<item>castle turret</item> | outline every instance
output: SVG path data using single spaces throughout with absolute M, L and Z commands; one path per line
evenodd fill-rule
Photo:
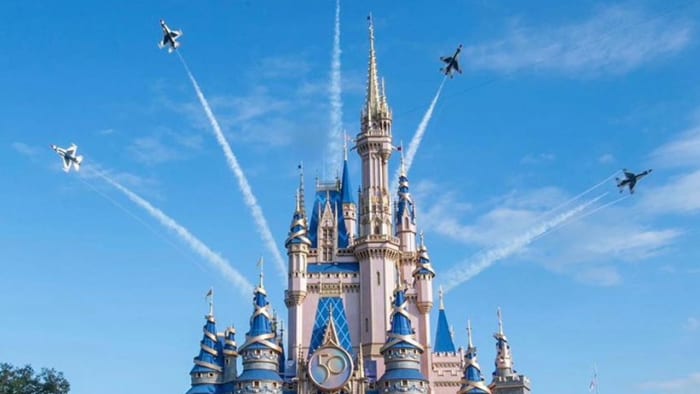
M 216 392 L 218 385 L 222 384 L 224 369 L 222 361 L 221 347 L 217 337 L 213 307 L 213 292 L 211 289 L 208 294 L 210 306 L 203 329 L 203 338 L 200 343 L 200 350 L 199 355 L 194 358 L 194 366 L 190 372 L 192 386 L 187 392 L 187 394 L 207 394 Z
M 384 344 L 391 309 L 390 300 L 393 290 L 396 286 L 396 268 L 400 257 L 399 242 L 393 233 L 393 216 L 389 186 L 388 163 L 394 147 L 392 143 L 392 115 L 387 102 L 384 89 L 380 89 L 374 39 L 374 27 L 370 16 L 369 21 L 369 63 L 366 101 L 361 116 L 361 130 L 356 139 L 356 148 L 362 162 L 362 180 L 359 207 L 359 234 L 354 246 L 353 252 L 359 263 L 360 277 L 360 286 L 362 293 L 360 309 L 360 339 L 369 369 L 376 372 L 376 376 L 380 376 L 384 371 L 384 359 L 379 352 Z
M 484 379 L 481 374 L 481 370 L 477 358 L 477 350 L 472 341 L 471 326 L 469 320 L 467 325 L 468 339 L 468 346 L 465 358 L 465 363 L 464 374 L 461 383 L 461 387 L 457 394 L 491 394 L 491 392 L 484 382 Z
M 412 275 L 416 296 L 415 302 L 417 309 L 417 325 L 418 332 L 417 337 L 420 343 L 424 345 L 425 351 L 422 356 L 422 370 L 425 375 L 429 377 L 432 363 L 432 356 L 430 336 L 430 316 L 433 306 L 433 280 L 435 276 L 435 272 L 432 267 L 422 233 L 421 234 L 421 243 L 418 252 L 417 260 Z
M 391 327 L 387 335 L 386 343 L 381 350 L 385 363 L 385 371 L 378 383 L 379 392 L 390 394 L 397 394 L 428 393 L 428 380 L 421 371 L 421 354 L 425 351 L 420 343 L 416 340 L 415 335 L 407 309 L 406 288 L 397 288 L 394 292 L 394 299 L 391 317 Z
M 524 375 L 520 375 L 513 369 L 514 365 L 510 347 L 507 337 L 504 333 L 502 317 L 500 308 L 497 309 L 498 321 L 498 332 L 493 335 L 496 340 L 497 353 L 495 361 L 495 370 L 492 375 L 492 381 L 489 387 L 493 394 L 529 394 L 531 389 L 529 379 Z
M 272 327 L 272 316 L 263 283 L 263 274 L 261 269 L 259 286 L 254 291 L 254 311 L 250 319 L 250 329 L 246 335 L 246 341 L 240 348 L 239 353 L 243 360 L 243 372 L 235 382 L 235 394 L 251 394 L 265 392 L 272 394 L 282 394 L 282 380 L 279 374 L 279 357 L 282 350 L 278 345 L 276 335 Z
M 303 325 L 302 321 L 304 300 L 307 294 L 308 258 L 311 242 L 308 236 L 308 228 L 304 205 L 303 166 L 299 164 L 299 187 L 296 194 L 296 205 L 285 246 L 287 250 L 289 270 L 288 288 L 285 292 L 285 305 L 287 306 L 290 329 L 288 336 L 288 349 L 295 349 L 302 343 Z
M 238 375 L 237 370 L 237 360 L 238 356 L 237 345 L 235 339 L 235 335 L 236 331 L 234 327 L 228 327 L 224 332 L 224 344 L 223 348 L 224 362 L 224 372 L 223 383 L 230 383 L 234 381 Z

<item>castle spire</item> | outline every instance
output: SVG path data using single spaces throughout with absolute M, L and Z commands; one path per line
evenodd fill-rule
M 444 303 L 444 292 L 441 286 L 439 290 L 440 305 L 438 319 L 434 351 L 438 353 L 455 353 L 456 351 L 449 324 L 446 315 Z
M 303 162 L 298 163 L 299 179 L 299 184 L 297 198 L 297 209 L 301 216 L 305 217 L 304 183 Z
M 203 330 L 203 337 L 200 343 L 200 352 L 194 359 L 194 366 L 190 372 L 192 387 L 187 393 L 190 394 L 197 394 L 207 392 L 214 392 L 218 385 L 222 383 L 224 369 L 222 363 L 221 347 L 218 341 L 214 315 L 213 314 L 212 302 L 210 301 L 210 307 Z M 212 290 L 207 293 L 207 297 L 211 301 Z
M 477 358 L 477 350 L 472 341 L 472 333 L 470 321 L 468 320 L 467 324 L 468 342 L 468 347 L 465 359 L 465 365 L 464 374 L 460 384 L 462 384 L 458 394 L 491 394 L 491 390 L 487 387 L 481 374 L 481 370 Z
M 492 375 L 495 377 L 515 376 L 515 372 L 513 369 L 513 359 L 507 337 L 504 333 L 502 315 L 500 307 L 497 309 L 498 325 L 498 332 L 493 335 L 497 342 L 497 354 L 495 362 L 495 370 Z
M 257 266 L 260 270 L 259 275 L 259 289 L 263 292 L 265 292 L 264 287 L 264 270 L 263 265 L 264 267 L 264 261 L 262 255 L 257 262 Z
M 374 115 L 379 111 L 380 99 L 378 76 L 378 71 L 376 61 L 376 56 L 374 42 L 374 27 L 371 14 L 367 17 L 369 24 L 369 34 L 370 48 L 368 72 L 367 93 L 365 107 L 365 113 L 368 119 L 372 120 Z

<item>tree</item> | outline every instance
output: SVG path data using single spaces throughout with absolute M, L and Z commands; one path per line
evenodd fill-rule
M 29 365 L 22 367 L 15 367 L 10 364 L 4 363 L 0 363 L 0 393 L 5 394 L 68 394 L 71 386 L 62 373 L 52 369 L 42 368 L 39 373 L 35 373 L 34 369 Z

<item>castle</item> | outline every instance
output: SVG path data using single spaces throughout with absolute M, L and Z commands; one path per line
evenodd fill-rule
M 388 166 L 389 159 L 396 148 L 392 141 L 392 115 L 382 83 L 380 87 L 374 44 L 374 26 L 369 21 L 369 62 L 366 102 L 361 114 L 361 132 L 355 137 L 356 149 L 362 161 L 362 181 L 355 201 L 349 177 L 346 147 L 341 179 L 331 183 L 317 183 L 310 217 L 306 213 L 303 174 L 297 191 L 296 206 L 285 245 L 288 257 L 288 286 L 284 299 L 288 312 L 287 345 L 283 344 L 284 328 L 271 310 L 262 277 L 253 294 L 253 311 L 244 342 L 239 348 L 235 340 L 236 329 L 228 328 L 222 333 L 217 333 L 213 309 L 207 316 L 199 352 L 190 373 L 192 386 L 186 394 L 258 394 L 327 393 L 360 394 L 380 393 L 395 394 L 464 394 L 469 393 L 530 394 L 530 380 L 514 370 L 509 343 L 504 333 L 499 309 L 498 331 L 495 335 L 497 352 L 494 371 L 489 384 L 483 377 L 468 327 L 468 349 L 455 348 L 440 290 L 437 328 L 432 342 L 430 314 L 434 305 L 433 284 L 436 273 L 432 266 L 422 234 L 418 237 L 414 203 L 405 171 L 401 172 L 396 200 L 393 204 Z M 242 372 L 238 370 L 238 358 L 242 359 Z

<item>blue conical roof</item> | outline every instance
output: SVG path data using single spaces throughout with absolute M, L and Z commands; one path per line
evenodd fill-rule
M 387 334 L 387 343 L 382 347 L 381 352 L 394 348 L 414 348 L 423 351 L 422 346 L 415 339 L 414 332 L 412 328 L 410 318 L 406 309 L 407 302 L 405 289 L 398 289 L 394 290 L 394 299 L 391 317 L 391 327 Z
M 190 373 L 205 373 L 214 372 L 219 373 L 223 371 L 223 365 L 221 362 L 221 347 L 217 338 L 214 315 L 208 315 L 206 318 L 206 322 L 203 328 L 203 338 L 200 343 L 200 354 L 194 358 L 194 364 L 195 364 Z
M 477 351 L 476 347 L 472 345 L 471 326 L 468 321 L 468 347 L 465 359 L 465 365 L 464 374 L 460 384 L 462 384 L 458 394 L 491 394 L 491 392 L 484 382 L 484 379 L 481 374 L 481 369 L 478 363 L 477 356 Z
M 271 321 L 272 317 L 266 292 L 262 285 L 262 279 L 261 284 L 254 290 L 254 311 L 250 319 L 250 329 L 246 334 L 246 341 L 241 347 L 239 353 L 249 348 L 269 348 L 280 352 L 279 346 L 273 340 L 276 335 L 273 331 Z
M 435 342 L 434 352 L 455 353 L 455 347 L 445 312 L 442 287 L 439 291 L 440 305 L 438 319 Z
M 354 201 L 352 197 L 352 191 L 349 179 L 348 161 L 345 158 L 343 165 L 342 179 L 341 190 L 341 202 L 344 204 L 350 204 L 350 203 L 354 204 Z

